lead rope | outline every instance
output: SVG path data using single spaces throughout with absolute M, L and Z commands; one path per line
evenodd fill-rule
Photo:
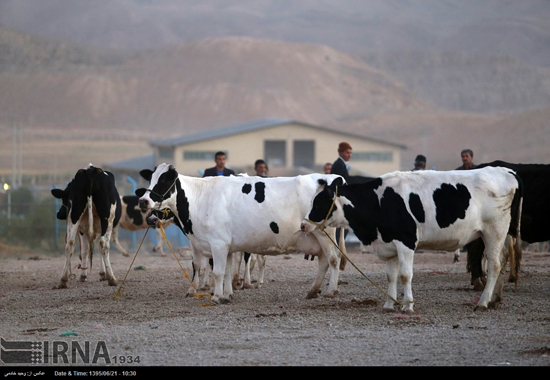
M 338 186 L 336 186 L 335 193 L 331 206 L 323 222 L 319 223 L 314 222 L 308 219 L 305 220 L 317 226 L 317 228 L 324 232 L 325 234 L 346 260 L 348 260 L 355 269 L 385 295 L 393 301 L 398 305 L 402 306 L 402 303 L 401 303 L 392 297 L 386 292 L 382 289 L 359 269 L 340 248 L 329 235 L 326 231 L 326 227 L 325 225 L 334 207 L 338 194 Z
M 172 252 L 184 274 L 185 278 L 190 282 L 195 291 L 194 298 L 198 300 L 199 299 L 205 297 L 209 297 L 209 303 L 203 303 L 202 306 L 212 306 L 216 305 L 211 301 L 211 295 L 206 293 L 199 293 L 197 289 L 192 281 L 190 277 L 185 270 L 176 255 L 169 241 L 168 240 L 163 228 L 163 224 L 160 220 L 157 224 L 158 225 L 165 240 Z M 126 280 L 130 270 L 139 252 L 147 234 L 150 228 L 150 225 L 147 229 L 135 255 L 121 284 L 117 290 L 113 293 L 112 298 L 114 300 L 119 300 L 123 292 L 124 286 Z M 168 189 L 161 197 L 162 200 L 166 194 L 170 191 L 177 181 L 177 177 L 172 184 Z M 152 193 L 154 192 L 149 189 L 146 190 Z M 164 212 L 167 213 L 166 209 Z M 160 203 L 159 206 L 160 209 Z
M 186 279 L 188 280 L 195 291 L 195 294 L 192 296 L 197 300 L 198 300 L 204 297 L 208 297 L 208 303 L 203 303 L 202 306 L 216 306 L 211 300 L 211 294 L 205 293 L 199 293 L 193 282 L 188 274 L 185 270 L 168 240 L 163 228 L 163 223 L 159 221 L 158 225 L 163 236 L 167 244 L 170 248 L 179 265 L 183 272 Z
M 380 286 L 373 281 L 360 270 L 347 255 L 340 248 L 329 235 L 324 228 L 323 230 L 322 230 L 325 234 L 338 250 L 351 264 L 355 269 L 373 285 L 378 289 L 385 295 L 397 304 L 397 305 L 402 306 L 402 303 L 398 301 L 385 292 Z

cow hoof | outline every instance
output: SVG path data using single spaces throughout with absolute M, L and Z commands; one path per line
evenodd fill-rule
M 478 278 L 479 279 L 474 280 L 472 284 L 475 291 L 483 291 L 485 286 L 482 280 Z
M 80 282 L 86 282 L 87 280 L 87 276 L 82 275 L 81 277 L 80 275 Z
M 117 280 L 115 279 L 112 279 L 108 280 L 108 285 L 111 286 L 117 286 L 118 284 Z
M 318 298 L 319 294 L 319 292 L 317 291 L 311 291 L 307 294 L 306 299 L 313 299 Z
M 331 293 L 327 293 L 322 296 L 325 298 L 336 298 L 337 292 L 329 292 Z
M 64 289 L 68 288 L 67 283 L 67 281 L 62 280 L 57 287 L 57 289 Z
M 474 308 L 475 313 L 476 312 L 483 312 L 488 311 L 488 307 L 479 305 Z
M 394 313 L 397 311 L 392 307 L 384 307 L 383 310 L 383 312 L 390 313 Z

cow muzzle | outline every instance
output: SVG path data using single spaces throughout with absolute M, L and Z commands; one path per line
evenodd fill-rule
M 301 231 L 305 233 L 309 233 L 313 231 L 314 230 L 316 226 L 314 225 L 313 225 L 307 221 L 304 220 L 301 224 L 300 229 Z
M 147 211 L 150 207 L 150 203 L 148 199 L 140 198 L 138 203 L 141 211 Z

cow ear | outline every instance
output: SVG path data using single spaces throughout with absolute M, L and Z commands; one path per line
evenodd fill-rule
M 178 176 L 178 174 L 174 166 L 172 165 L 170 165 L 167 173 L 170 180 L 175 180 Z
M 331 183 L 329 187 L 334 190 L 336 187 L 340 187 L 344 185 L 344 181 L 342 177 L 339 176 Z
M 144 194 L 145 194 L 146 190 L 145 188 L 140 188 L 135 190 L 135 195 L 141 198 Z
M 141 177 L 148 181 L 152 181 L 151 180 L 153 173 L 154 172 L 149 169 L 145 169 L 140 171 L 140 175 L 143 176 Z
M 51 193 L 55 198 L 59 199 L 62 199 L 64 193 L 63 190 L 55 188 L 57 189 L 51 189 Z

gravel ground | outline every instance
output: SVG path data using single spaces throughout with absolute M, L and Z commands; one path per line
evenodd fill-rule
M 98 281 L 97 257 L 87 283 L 70 280 L 68 289 L 55 289 L 65 260 L 62 256 L 45 256 L 33 251 L 19 257 L 0 254 L 0 336 L 7 341 L 39 341 L 51 346 L 60 341 L 83 346 L 89 341 L 92 351 L 100 346 L 110 362 L 99 356 L 97 364 L 109 368 L 121 365 L 135 367 L 158 366 L 550 366 L 550 253 L 525 252 L 519 286 L 506 283 L 504 300 L 496 311 L 473 312 L 479 293 L 470 286 L 464 260 L 453 264 L 452 253 L 426 252 L 416 254 L 413 287 L 415 299 L 415 315 L 382 312 L 384 295 L 349 264 L 341 274 L 338 297 L 332 298 L 304 299 L 317 271 L 317 261 L 306 261 L 301 254 L 267 257 L 266 283 L 259 289 L 236 290 L 232 304 L 203 307 L 203 300 L 185 297 L 189 284 L 182 268 L 191 276 L 190 261 L 181 258 L 179 262 L 169 251 L 165 258 L 145 251 L 139 253 L 134 261 L 113 250 L 110 259 L 120 284 L 126 276 L 124 290 L 117 301 L 112 297 L 117 288 Z M 384 266 L 373 254 L 360 253 L 357 248 L 348 247 L 349 258 L 374 282 L 386 289 Z M 89 364 L 76 354 L 76 364 Z M 68 365 L 57 356 L 61 365 Z M 79 263 L 73 257 L 73 267 Z M 46 367 L 55 357 L 50 356 Z

